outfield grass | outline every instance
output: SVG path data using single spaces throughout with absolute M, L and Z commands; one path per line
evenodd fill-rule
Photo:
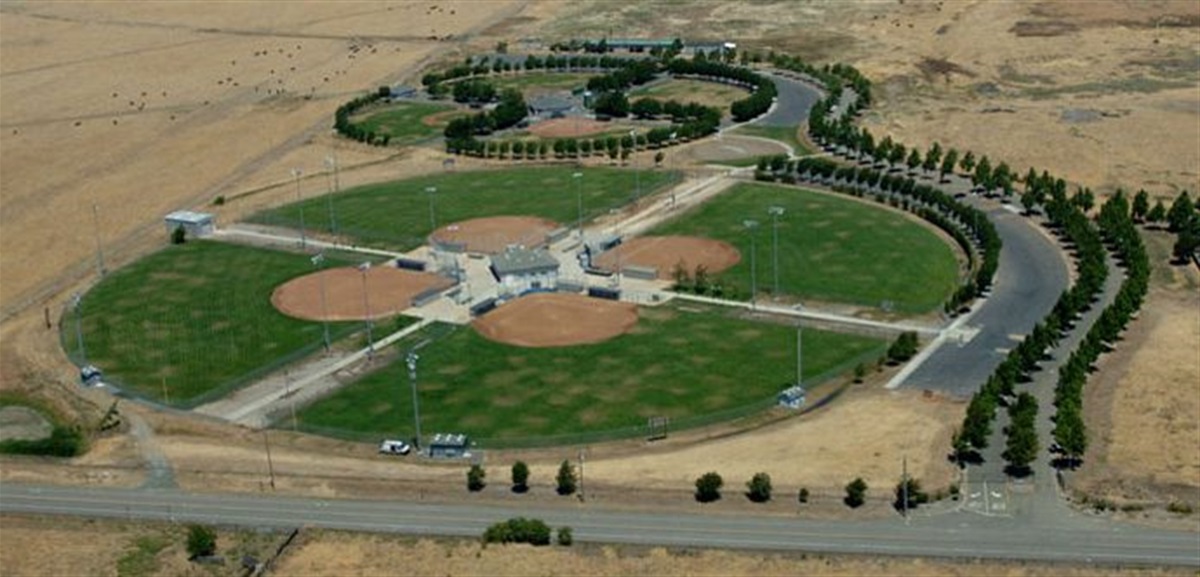
M 641 320 L 634 332 L 594 345 L 560 348 L 522 348 L 495 343 L 477 335 L 470 327 L 463 327 L 420 350 L 419 389 L 423 433 L 448 432 L 466 433 L 477 439 L 499 440 L 605 431 L 646 424 L 648 417 L 663 416 L 676 420 L 767 401 L 794 381 L 796 332 L 790 327 L 736 319 L 727 309 L 688 304 L 641 309 Z M 406 365 L 401 359 L 303 410 L 297 417 L 304 425 L 340 431 L 347 436 L 376 436 L 407 439 L 413 435 L 411 398 Z M 856 358 L 882 348 L 883 342 L 863 337 L 805 329 L 803 365 L 806 379 L 843 366 Z
M 273 289 L 286 280 L 315 271 L 308 255 L 206 241 L 194 241 L 162 250 L 108 275 L 82 298 L 80 313 L 87 359 L 124 387 L 150 398 L 181 406 L 193 406 L 207 395 L 237 386 L 241 377 L 261 368 L 322 345 L 323 324 L 286 317 L 269 303 Z M 63 343 L 69 351 L 77 352 L 74 315 L 68 311 L 62 322 Z M 360 323 L 332 323 L 335 335 L 354 330 Z
M 885 301 L 891 301 L 895 311 L 917 314 L 938 308 L 956 286 L 958 267 L 953 250 L 933 232 L 898 213 L 847 198 L 790 187 L 743 183 L 649 232 L 654 235 L 690 235 L 723 240 L 735 245 L 742 254 L 742 262 L 720 275 L 723 281 L 740 295 L 750 294 L 751 238 L 742 222 L 748 218 L 760 222 L 756 232 L 757 256 L 757 287 L 760 295 L 769 294 L 773 286 L 771 205 L 786 209 L 778 225 L 780 291 L 788 295 L 879 307 Z
M 375 109 L 359 118 L 355 118 L 354 122 L 366 130 L 380 134 L 387 134 L 391 136 L 390 144 L 397 145 L 410 144 L 441 135 L 446 123 L 450 119 L 430 125 L 423 122 L 423 118 L 435 114 L 455 110 L 454 105 L 414 102 L 404 102 L 388 105 L 383 108 Z
M 332 203 L 339 233 L 356 244 L 408 250 L 424 244 L 431 229 L 429 186 L 437 189 L 433 199 L 435 218 L 438 226 L 478 217 L 506 215 L 525 215 L 545 218 L 568 225 L 576 222 L 578 211 L 576 187 L 572 174 L 580 171 L 585 221 L 627 204 L 635 194 L 638 178 L 643 196 L 679 179 L 677 172 L 643 169 L 636 175 L 633 169 L 557 167 L 523 167 L 503 170 L 447 172 L 405 180 L 368 185 L 340 192 L 331 199 L 323 195 L 254 215 L 249 219 L 254 222 L 298 228 L 302 208 L 307 229 L 328 232 L 331 226 L 327 207 Z
M 635 88 L 630 91 L 628 96 L 631 101 L 646 97 L 652 97 L 662 101 L 675 100 L 682 103 L 693 102 L 707 106 L 713 106 L 721 109 L 724 114 L 728 115 L 730 106 L 733 102 L 747 98 L 749 94 L 747 90 L 733 86 L 712 82 L 689 79 L 672 78 L 667 80 Z
M 731 135 L 739 135 L 756 136 L 775 140 L 790 145 L 796 155 L 812 154 L 812 150 L 797 138 L 799 128 L 795 126 L 767 126 L 751 124 L 739 127 L 730 132 Z

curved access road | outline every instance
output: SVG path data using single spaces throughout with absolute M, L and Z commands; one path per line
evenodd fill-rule
M 173 491 L 47 487 L 5 484 L 0 493 L 0 513 L 65 514 L 129 519 L 228 524 L 257 527 L 292 527 L 311 526 L 350 530 L 478 537 L 489 524 L 518 515 L 542 519 L 552 526 L 571 526 L 578 540 L 594 542 L 873 554 L 1039 560 L 1090 563 L 1135 563 L 1200 566 L 1200 534 L 1120 527 L 1093 519 L 1079 519 L 1074 530 L 1050 529 L 1017 525 L 1005 520 L 960 513 L 914 518 L 908 526 L 899 518 L 860 522 L 807 520 L 784 517 L 748 516 L 709 516 L 685 513 L 604 511 L 578 504 L 559 507 L 502 507 L 474 505 L 417 504 L 389 501 L 337 500 L 260 495 L 198 494 Z

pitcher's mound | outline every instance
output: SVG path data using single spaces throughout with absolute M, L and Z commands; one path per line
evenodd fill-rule
M 473 321 L 474 329 L 489 340 L 524 347 L 548 347 L 577 345 L 601 342 L 618 336 L 632 329 L 638 321 L 637 307 L 633 304 L 569 294 L 537 293 L 516 299 Z
M 537 247 L 545 244 L 547 234 L 561 226 L 547 219 L 525 216 L 497 216 L 460 221 L 437 229 L 430 236 L 431 240 L 445 244 L 454 244 L 465 245 L 465 252 L 493 254 L 501 253 L 508 245 L 522 245 L 528 247 Z
M 293 279 L 277 287 L 271 297 L 272 304 L 286 315 L 302 319 L 340 321 L 366 319 L 368 305 L 371 319 L 393 316 L 412 306 L 412 298 L 429 289 L 450 287 L 453 281 L 435 274 L 398 269 L 383 264 L 366 270 L 365 299 L 363 273 L 355 267 L 332 268 Z
M 689 275 L 693 274 L 697 266 L 704 265 L 710 274 L 719 273 L 737 264 L 740 260 L 740 253 L 734 246 L 722 241 L 697 237 L 679 236 L 651 236 L 636 238 L 602 254 L 594 264 L 597 268 L 615 272 L 618 259 L 622 267 L 632 265 L 656 268 L 658 279 L 671 280 L 675 269 L 681 262 L 684 269 Z

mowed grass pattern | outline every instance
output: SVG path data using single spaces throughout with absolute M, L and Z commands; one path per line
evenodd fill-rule
M 308 256 L 208 241 L 194 241 L 164 249 L 110 274 L 82 298 L 81 315 L 87 360 L 141 395 L 162 401 L 164 380 L 171 404 L 188 405 L 190 401 L 277 359 L 322 342 L 323 324 L 290 318 L 278 312 L 269 301 L 273 289 L 286 280 L 315 271 Z M 71 352 L 77 348 L 73 314 L 67 313 L 62 326 L 64 343 Z M 343 323 L 330 330 L 351 328 Z
M 451 116 L 447 115 L 443 121 L 429 124 L 424 123 L 425 117 L 438 113 L 456 110 L 455 106 L 443 104 L 408 102 L 389 105 L 381 109 L 370 112 L 354 120 L 357 124 L 367 130 L 380 134 L 387 134 L 391 136 L 390 145 L 401 145 L 416 142 L 441 135 L 444 127 Z
M 543 217 L 572 227 L 578 214 L 576 186 L 572 173 L 583 173 L 579 183 L 583 197 L 585 221 L 627 204 L 635 195 L 639 178 L 643 196 L 679 179 L 678 172 L 642 169 L 638 175 L 632 169 L 556 167 L 527 167 L 504 170 L 451 172 L 352 188 L 327 198 L 324 192 L 303 201 L 253 215 L 250 220 L 264 224 L 298 227 L 302 209 L 307 229 L 328 232 L 332 226 L 329 209 L 331 203 L 339 233 L 358 244 L 404 250 L 410 250 L 425 243 L 431 228 L 429 187 L 435 187 L 433 213 L 438 226 L 473 218 L 506 215 Z
M 658 307 L 641 309 L 639 325 L 630 333 L 596 345 L 561 348 L 522 348 L 491 342 L 465 326 L 421 350 L 418 375 L 423 433 L 446 432 L 466 433 L 477 439 L 510 439 L 604 431 L 645 424 L 648 417 L 665 416 L 674 420 L 739 407 L 769 399 L 795 380 L 795 328 L 736 319 L 726 309 L 692 305 Z M 411 395 L 404 357 L 304 410 L 297 416 L 304 424 L 363 436 L 369 433 L 407 439 L 413 435 Z M 821 374 L 882 346 L 883 342 L 864 337 L 813 330 L 804 331 L 804 369 L 806 377 Z
M 871 204 L 791 187 L 743 183 L 648 233 L 655 235 L 691 235 L 728 241 L 742 253 L 742 262 L 719 276 L 740 295 L 748 295 L 751 288 L 751 237 L 743 223 L 748 219 L 757 221 L 757 288 L 760 295 L 768 295 L 773 288 L 772 221 L 767 208 L 778 205 L 786 209 L 778 224 L 780 292 L 786 295 L 877 307 L 889 300 L 896 311 L 918 314 L 938 308 L 955 287 L 959 268 L 953 250 L 933 232 L 898 213 Z

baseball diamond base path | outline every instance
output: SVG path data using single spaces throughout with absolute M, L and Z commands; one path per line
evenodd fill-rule
M 354 267 L 332 268 L 293 279 L 277 287 L 271 297 L 272 304 L 286 315 L 302 319 L 339 321 L 364 320 L 367 316 L 367 305 L 372 319 L 394 316 L 411 307 L 413 297 L 429 289 L 450 287 L 454 281 L 435 274 L 405 270 L 381 265 L 368 269 L 366 275 L 365 300 L 363 272 Z
M 717 274 L 737 264 L 741 258 L 740 252 L 734 246 L 722 241 L 690 236 L 649 236 L 635 238 L 603 253 L 593 264 L 602 270 L 615 271 L 619 260 L 621 266 L 625 267 L 630 265 L 656 268 L 658 278 L 671 281 L 676 266 L 682 263 L 683 268 L 690 276 L 700 264 L 704 266 L 710 274 Z
M 528 247 L 541 246 L 545 244 L 547 234 L 561 226 L 553 221 L 536 217 L 524 216 L 499 216 L 473 219 L 457 222 L 437 229 L 429 236 L 432 242 L 466 245 L 466 252 L 493 254 L 501 252 L 509 245 L 522 245 Z
M 637 307 L 632 304 L 571 294 L 537 293 L 516 299 L 475 320 L 472 324 L 477 332 L 489 340 L 524 347 L 544 347 L 569 346 L 602 342 L 628 332 L 638 323 Z

